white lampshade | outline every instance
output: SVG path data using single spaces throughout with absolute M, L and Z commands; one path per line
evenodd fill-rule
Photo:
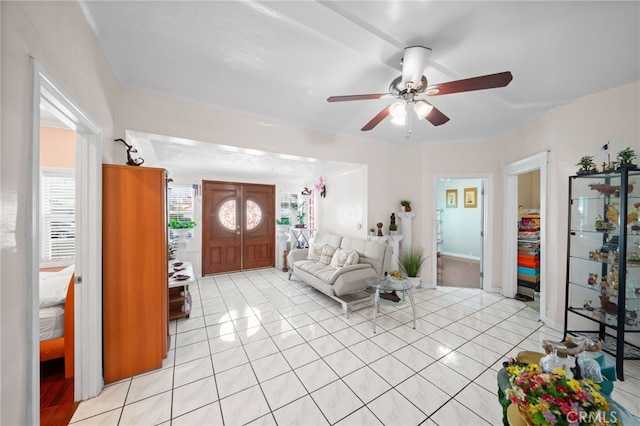
M 389 112 L 392 117 L 391 122 L 397 125 L 404 125 L 406 121 L 407 109 L 407 105 L 405 101 L 401 100 L 391 105 Z
M 430 113 L 433 108 L 433 106 L 422 100 L 417 100 L 413 105 L 414 110 L 416 113 L 419 119 L 423 119 Z

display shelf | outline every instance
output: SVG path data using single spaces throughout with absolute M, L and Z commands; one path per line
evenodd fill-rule
M 637 315 L 640 310 L 640 263 L 634 258 L 627 262 L 627 255 L 635 255 L 640 249 L 640 237 L 637 233 L 640 188 L 634 188 L 634 182 L 640 181 L 640 170 L 621 169 L 617 172 L 575 176 L 569 177 L 569 221 L 564 330 L 564 335 L 587 334 L 605 342 L 605 351 L 616 357 L 617 378 L 624 381 L 624 359 L 640 359 L 640 348 L 628 342 L 629 333 L 640 333 L 640 322 Z M 589 321 L 595 330 L 583 331 Z
M 169 261 L 169 270 L 174 271 L 174 275 L 168 279 L 168 289 L 169 293 L 168 300 L 168 312 L 169 320 L 184 318 L 189 318 L 192 304 L 191 295 L 189 291 L 189 285 L 196 283 L 191 262 L 183 262 L 179 271 L 175 271 L 175 267 L 173 266 L 176 261 Z M 190 277 L 184 280 L 175 279 L 178 274 Z

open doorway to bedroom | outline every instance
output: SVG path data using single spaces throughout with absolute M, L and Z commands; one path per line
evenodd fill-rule
M 484 288 L 486 283 L 491 283 L 491 273 L 487 267 L 487 255 L 490 255 L 489 242 L 483 237 L 488 234 L 487 229 L 488 223 L 486 219 L 490 205 L 487 201 L 487 197 L 490 193 L 491 177 L 483 175 L 475 176 L 435 176 L 435 202 L 434 251 L 433 268 L 434 274 L 433 281 L 436 285 L 473 288 Z
M 71 321 L 71 331 L 67 332 L 67 324 L 63 325 L 63 342 L 54 343 L 54 348 L 62 353 L 65 361 L 72 359 L 72 363 L 64 366 L 64 375 L 72 377 L 71 411 L 72 416 L 74 402 L 93 397 L 99 394 L 103 387 L 102 370 L 102 265 L 101 210 L 102 202 L 101 179 L 102 148 L 101 131 L 60 89 L 35 60 L 31 58 L 32 81 L 31 92 L 31 135 L 29 149 L 29 197 L 27 201 L 27 237 L 29 253 L 27 323 L 28 344 L 27 393 L 27 424 L 40 424 L 40 367 L 41 353 L 51 349 L 40 345 L 40 268 L 44 267 L 43 273 L 58 274 L 73 262 L 73 275 L 59 280 L 62 290 L 54 293 L 47 303 L 56 304 L 61 297 L 64 302 L 64 318 Z M 51 142 L 51 133 L 60 133 L 67 142 L 54 142 L 53 154 L 41 144 L 41 136 Z M 66 424 L 71 417 L 53 417 L 41 424 Z M 68 300 L 74 300 L 70 307 L 66 304 Z M 67 346 L 67 339 L 73 343 Z
M 76 133 L 41 106 L 40 115 L 40 162 L 39 179 L 40 184 L 39 233 L 39 329 L 40 353 L 40 425 L 47 425 L 68 422 L 79 403 L 74 403 L 74 348 L 73 341 L 74 317 L 73 283 L 75 264 L 76 230 L 76 193 L 75 170 Z

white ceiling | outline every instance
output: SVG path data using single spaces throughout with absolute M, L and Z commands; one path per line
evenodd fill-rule
M 514 130 L 546 110 L 584 96 L 640 79 L 640 2 L 520 1 L 506 2 L 460 1 L 177 1 L 90 1 L 83 1 L 83 7 L 121 83 L 130 88 L 199 102 L 334 134 L 400 146 L 418 143 L 494 140 Z M 328 96 L 386 92 L 391 81 L 400 74 L 403 47 L 420 44 L 433 49 L 425 74 L 431 84 L 511 70 L 513 81 L 505 88 L 430 97 L 429 101 L 452 119 L 438 128 L 425 121 L 414 123 L 412 139 L 405 140 L 403 129 L 392 124 L 388 118 L 368 133 L 358 130 L 391 101 L 385 99 L 328 104 Z

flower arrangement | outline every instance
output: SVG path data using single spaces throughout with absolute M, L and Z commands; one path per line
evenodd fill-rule
M 574 378 L 569 378 L 563 369 L 555 369 L 551 372 L 543 372 L 539 365 L 514 363 L 506 367 L 509 377 L 511 388 L 507 390 L 507 394 L 512 404 L 517 404 L 523 417 L 528 424 L 539 425 L 578 425 L 582 424 L 601 425 L 609 424 L 606 412 L 610 409 L 606 400 L 598 391 L 601 387 L 589 379 L 578 380 Z
M 318 191 L 319 191 L 321 197 L 325 198 L 326 196 L 326 186 L 324 178 L 321 176 L 320 175 L 318 183 L 315 185 L 315 189 Z

